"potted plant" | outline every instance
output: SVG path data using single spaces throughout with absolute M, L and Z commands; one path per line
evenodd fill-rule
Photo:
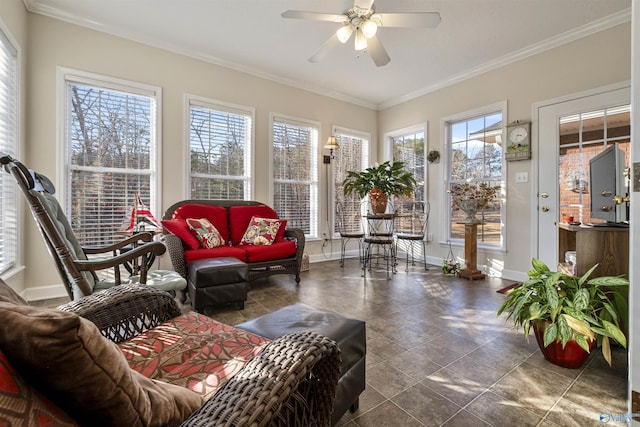
M 626 348 L 627 339 L 623 331 L 627 331 L 628 313 L 627 301 L 629 281 L 621 277 L 603 277 L 589 278 L 597 264 L 581 277 L 559 272 L 553 272 L 541 261 L 534 258 L 532 262 L 533 269 L 528 272 L 529 279 L 513 289 L 507 295 L 506 300 L 498 310 L 498 316 L 506 311 L 517 327 L 523 327 L 526 338 L 533 327 L 539 345 L 546 359 L 557 365 L 570 368 L 577 368 L 585 361 L 594 345 L 601 347 L 604 358 L 611 366 L 611 340 Z
M 396 196 L 403 195 L 410 196 L 414 191 L 416 184 L 413 174 L 404 170 L 404 163 L 400 161 L 391 163 L 389 160 L 384 163 L 370 167 L 362 171 L 348 171 L 347 176 L 342 183 L 344 194 L 347 195 L 354 192 L 362 198 L 369 194 L 375 212 L 384 212 L 386 208 L 387 197 L 392 195 Z
M 468 223 L 477 223 L 481 222 L 475 216 L 478 211 L 483 211 L 496 196 L 499 193 L 500 187 L 499 185 L 492 186 L 486 183 L 468 183 L 454 184 L 449 191 L 452 197 L 453 208 L 462 210 L 466 215 L 464 221 Z

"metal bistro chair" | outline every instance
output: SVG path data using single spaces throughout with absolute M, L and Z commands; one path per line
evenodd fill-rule
M 341 267 L 344 267 L 344 263 L 346 251 L 346 247 L 349 240 L 357 240 L 358 246 L 358 258 L 360 263 L 362 263 L 363 257 L 363 239 L 365 234 L 363 230 L 361 214 L 360 210 L 353 215 L 350 215 L 350 213 L 346 212 L 343 202 L 338 201 L 336 204 L 336 221 L 339 234 L 341 238 L 341 254 L 340 263 Z
M 395 213 L 394 214 L 392 204 L 388 204 L 387 210 L 391 213 L 367 213 L 366 217 L 367 223 L 367 232 L 364 238 L 365 250 L 363 261 L 363 277 L 366 277 L 367 268 L 371 271 L 373 259 L 375 259 L 378 264 L 381 259 L 385 262 L 386 268 L 387 281 L 391 279 L 391 273 L 396 274 L 396 260 L 393 229 Z
M 124 283 L 136 283 L 145 284 L 166 291 L 180 290 L 186 288 L 186 280 L 174 271 L 156 270 L 147 272 L 147 262 L 139 262 L 140 270 L 138 275 L 120 279 L 120 266 L 141 258 L 147 259 L 149 253 L 158 256 L 164 253 L 166 249 L 163 243 L 152 241 L 151 233 L 141 233 L 104 247 L 84 247 L 80 245 L 63 210 L 54 195 L 55 188 L 48 178 L 26 168 L 23 164 L 7 155 L 0 154 L 0 163 L 15 179 L 24 195 L 41 234 L 54 261 L 70 298 L 76 300 L 100 290 Z M 96 272 L 113 268 L 114 280 L 100 280 Z M 136 245 L 125 253 L 117 254 L 121 247 Z M 101 258 L 89 260 L 88 255 L 98 255 L 103 254 Z M 107 258 L 103 256 L 110 253 L 114 256 Z
M 414 201 L 413 202 L 405 203 L 399 207 L 395 220 L 396 224 L 394 229 L 396 240 L 396 254 L 398 245 L 403 242 L 406 255 L 406 266 L 405 271 L 409 272 L 409 251 L 411 254 L 412 265 L 415 265 L 414 250 L 415 244 L 420 243 L 422 246 L 422 253 L 425 270 L 428 270 L 426 259 L 426 243 L 425 239 L 430 209 L 430 202 Z

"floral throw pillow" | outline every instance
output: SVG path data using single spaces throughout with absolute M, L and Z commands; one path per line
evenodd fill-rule
M 225 242 L 218 230 L 205 218 L 196 219 L 194 218 L 187 218 L 186 223 L 191 231 L 198 240 L 202 248 L 214 248 L 222 246 L 226 243 Z
M 240 245 L 270 245 L 274 242 L 282 221 L 278 219 L 252 217 L 242 239 L 241 238 Z

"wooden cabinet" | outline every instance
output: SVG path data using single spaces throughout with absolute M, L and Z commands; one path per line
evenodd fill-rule
M 629 229 L 624 227 L 596 227 L 576 226 L 563 223 L 558 223 L 559 251 L 559 269 L 572 274 L 573 267 L 565 262 L 565 252 L 571 250 L 576 251 L 576 275 L 580 276 L 587 272 L 593 265 L 600 264 L 590 277 L 623 275 L 628 278 L 629 252 Z

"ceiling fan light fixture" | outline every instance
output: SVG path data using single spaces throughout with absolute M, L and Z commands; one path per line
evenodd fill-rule
M 336 35 L 339 41 L 344 44 L 345 43 L 349 40 L 353 31 L 353 27 L 351 24 L 347 24 L 340 28 L 336 31 Z
M 360 28 L 356 28 L 355 43 L 355 50 L 359 52 L 365 51 L 367 48 L 367 41 L 365 36 Z
M 376 34 L 378 26 L 375 22 L 371 20 L 367 20 L 362 26 L 362 32 L 366 38 L 370 38 L 374 36 Z

